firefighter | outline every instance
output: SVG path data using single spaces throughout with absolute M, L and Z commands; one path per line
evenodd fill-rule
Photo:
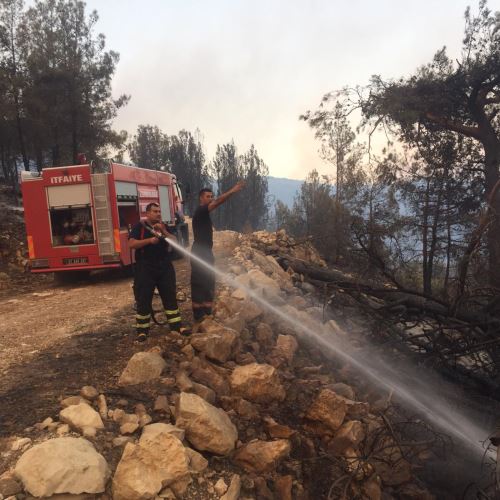
M 192 252 L 195 256 L 199 257 L 210 265 L 214 265 L 214 258 L 212 250 L 213 244 L 213 230 L 210 212 L 222 204 L 234 194 L 240 191 L 244 187 L 245 183 L 241 180 L 235 186 L 225 193 L 214 199 L 213 192 L 210 188 L 203 188 L 199 193 L 199 205 L 193 214 L 192 225 L 194 238 L 192 248 Z M 204 316 L 212 314 L 212 310 L 215 286 L 215 276 L 213 272 L 209 270 L 194 259 L 191 259 L 191 290 L 193 314 L 195 321 L 201 320 Z
M 149 332 L 151 317 L 152 301 L 155 288 L 157 288 L 162 301 L 170 328 L 183 334 L 189 333 L 188 329 L 183 327 L 181 317 L 176 298 L 176 277 L 174 268 L 172 264 L 167 239 L 175 239 L 174 235 L 170 234 L 161 220 L 161 210 L 159 204 L 154 202 L 147 205 L 146 210 L 146 219 L 133 227 L 129 236 L 130 248 L 135 249 L 135 257 L 136 261 L 134 283 L 134 294 L 137 301 L 136 320 L 137 341 L 142 342 L 147 339 Z M 155 233 L 164 237 L 160 239 Z

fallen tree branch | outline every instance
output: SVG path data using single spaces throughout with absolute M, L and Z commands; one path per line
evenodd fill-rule
M 337 269 L 327 269 L 290 256 L 282 256 L 279 260 L 281 265 L 303 275 L 305 279 L 320 290 L 327 286 L 329 290 L 336 293 L 336 301 L 349 297 L 352 302 L 347 301 L 346 305 L 361 307 L 367 317 L 371 318 L 372 323 L 378 332 L 374 338 L 383 345 L 389 340 L 399 339 L 398 348 L 403 355 L 430 362 L 438 369 L 464 383 L 473 383 L 474 387 L 490 391 L 495 387 L 494 381 L 500 372 L 500 349 L 497 332 L 500 331 L 500 319 L 487 313 L 482 309 L 474 311 L 463 310 L 453 314 L 450 305 L 424 296 L 416 292 L 397 289 L 394 285 L 384 285 L 372 280 L 365 280 Z M 421 326 L 422 332 L 411 332 L 417 326 Z
M 336 286 L 345 290 L 354 290 L 383 300 L 387 303 L 383 307 L 389 310 L 391 307 L 404 306 L 409 309 L 435 316 L 439 315 L 457 319 L 467 323 L 476 325 L 487 331 L 491 327 L 500 328 L 500 319 L 486 314 L 476 314 L 472 312 L 460 311 L 453 313 L 450 305 L 437 299 L 429 297 L 413 290 L 393 288 L 388 286 L 381 288 L 379 284 L 367 279 L 362 283 L 357 278 L 336 269 L 327 269 L 315 266 L 299 259 L 287 256 L 281 259 L 286 268 L 290 267 L 296 272 L 316 281 L 335 283 Z

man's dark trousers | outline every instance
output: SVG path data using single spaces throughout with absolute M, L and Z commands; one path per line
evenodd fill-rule
M 157 288 L 161 298 L 167 317 L 167 322 L 174 331 L 180 326 L 181 320 L 180 312 L 178 308 L 176 296 L 176 281 L 175 270 L 170 259 L 163 259 L 153 263 L 143 260 L 136 263 L 134 285 L 137 304 L 136 324 L 138 332 L 148 333 L 150 325 L 152 301 L 155 288 Z

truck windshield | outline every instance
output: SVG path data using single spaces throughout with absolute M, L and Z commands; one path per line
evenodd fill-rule
M 50 209 L 50 217 L 52 237 L 52 245 L 57 246 L 72 245 L 91 244 L 95 243 L 91 207 L 89 206 L 79 207 L 63 207 Z

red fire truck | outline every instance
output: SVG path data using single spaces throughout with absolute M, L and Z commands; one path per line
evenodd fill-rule
M 29 256 L 32 273 L 49 272 L 80 271 L 127 266 L 133 262 L 133 254 L 128 245 L 129 228 L 145 217 L 145 209 L 149 202 L 159 203 L 163 221 L 170 227 L 175 229 L 183 244 L 187 245 L 188 232 L 183 216 L 181 192 L 175 176 L 170 173 L 112 163 L 103 165 L 91 164 L 46 168 L 40 173 L 22 172 L 22 189 Z

